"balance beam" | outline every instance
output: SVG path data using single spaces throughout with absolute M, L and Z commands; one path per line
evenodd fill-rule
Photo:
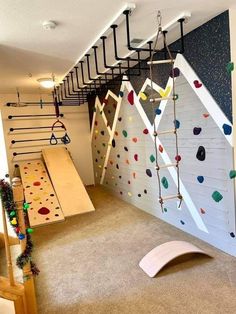
M 25 201 L 31 206 L 28 210 L 28 215 L 31 228 L 32 227 L 43 225 L 64 220 L 64 216 L 52 185 L 42 160 L 38 159 L 19 163 L 19 167 L 24 189 Z
M 56 147 L 42 150 L 43 157 L 50 177 L 62 209 L 64 216 L 66 217 L 84 213 L 90 212 L 95 210 L 93 205 L 89 197 L 81 179 L 66 148 L 62 147 Z

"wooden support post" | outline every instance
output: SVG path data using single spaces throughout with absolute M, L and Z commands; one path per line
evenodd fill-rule
M 20 178 L 14 178 L 12 181 L 13 196 L 16 204 L 16 207 L 18 215 L 18 222 L 20 229 L 21 233 L 25 235 L 24 239 L 20 241 L 21 245 L 21 249 L 23 253 L 26 247 L 26 229 L 23 209 L 24 197 L 22 182 L 21 182 Z M 27 263 L 23 269 L 23 276 L 29 278 L 24 282 L 25 292 L 26 301 L 28 312 L 28 313 L 33 314 L 37 314 L 37 307 L 35 289 L 34 281 L 31 270 L 30 263 Z
M 15 284 L 13 271 L 11 255 L 10 248 L 9 238 L 8 233 L 6 217 L 5 213 L 5 209 L 3 207 L 2 209 L 2 217 L 3 223 L 4 237 L 5 249 L 6 253 L 7 267 L 9 281 L 11 286 L 14 286 Z

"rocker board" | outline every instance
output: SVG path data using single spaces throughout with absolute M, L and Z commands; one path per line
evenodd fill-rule
M 42 160 L 33 160 L 29 162 L 23 162 L 19 164 L 20 172 L 24 189 L 24 193 L 26 202 L 30 204 L 30 208 L 28 210 L 28 215 L 31 228 L 32 227 L 38 226 L 64 220 L 64 216 L 62 212 L 61 207 L 56 196 L 52 185 Z
M 62 147 L 57 147 L 55 148 L 43 149 L 42 152 L 45 163 L 50 177 L 59 201 L 61 205 L 62 210 L 65 217 L 83 213 L 90 212 L 95 210 L 93 205 L 89 197 L 81 179 L 66 148 Z
M 139 265 L 143 270 L 149 277 L 155 277 L 163 267 L 176 258 L 183 255 L 195 253 L 202 254 L 209 256 L 209 255 L 199 248 L 192 244 L 188 242 L 184 241 L 171 241 L 162 244 L 156 247 L 146 254 L 140 262 Z

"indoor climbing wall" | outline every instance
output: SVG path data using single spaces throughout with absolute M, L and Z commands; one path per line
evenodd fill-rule
M 20 172 L 24 189 L 25 200 L 29 204 L 28 215 L 31 228 L 32 227 L 38 226 L 64 220 L 64 216 L 63 214 L 54 190 L 42 160 L 38 159 L 20 163 Z
M 194 235 L 231 254 L 236 256 L 235 223 L 234 179 L 236 173 L 233 168 L 232 151 L 232 125 L 215 101 L 200 79 L 182 56 L 178 55 L 175 62 L 176 92 L 178 96 L 176 121 L 173 117 L 173 101 L 164 100 L 152 106 L 148 100 L 152 94 L 165 97 L 172 93 L 172 80 L 170 76 L 165 88 L 153 83 L 153 92 L 150 87 L 152 83 L 147 78 L 137 97 L 130 83 L 123 82 L 124 91 L 121 104 L 117 109 L 114 132 L 110 141 L 111 147 L 103 167 L 105 175 L 102 182 L 111 192 L 128 202 L 185 231 Z M 154 116 L 159 132 L 177 127 L 179 136 L 180 172 L 180 190 L 184 200 L 179 208 L 179 199 L 164 201 L 163 211 L 158 201 L 158 182 L 155 168 L 156 160 L 153 137 L 153 127 L 152 123 Z M 175 161 L 175 138 L 173 134 L 160 135 L 157 140 L 158 159 L 160 165 L 165 165 Z M 177 195 L 177 178 L 175 169 L 172 167 L 161 169 L 160 173 L 162 196 Z
M 94 116 L 93 132 L 92 137 L 92 144 L 93 160 L 94 170 L 95 184 L 99 184 L 101 179 L 107 150 L 110 137 L 110 128 L 107 124 L 107 121 L 104 112 L 100 103 L 99 99 L 97 97 L 96 102 Z

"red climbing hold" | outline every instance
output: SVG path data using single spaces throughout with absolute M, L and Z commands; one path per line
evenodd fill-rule
M 163 149 L 162 145 L 159 145 L 159 152 L 162 153 L 164 149 Z
M 202 208 L 200 208 L 200 210 L 201 214 L 205 214 L 205 210 Z
M 205 118 L 208 118 L 210 116 L 208 115 L 210 114 L 207 113 L 203 114 L 204 119 Z
M 97 120 L 96 122 L 95 120 L 95 126 L 99 125 L 98 124 Z
M 176 155 L 175 159 L 177 162 L 181 161 L 181 156 L 180 155 Z
M 32 184 L 35 186 L 40 186 L 41 184 L 41 183 L 37 181 Z
M 115 136 L 118 136 L 118 132 L 116 130 L 115 132 Z
M 202 83 L 201 83 L 197 80 L 196 80 L 193 82 L 195 87 L 198 88 L 202 87 Z
M 136 138 L 132 138 L 132 141 L 135 143 L 137 143 L 138 139 L 135 137 Z
M 49 209 L 45 207 L 41 207 L 38 211 L 38 213 L 42 215 L 46 215 L 50 213 L 50 210 Z
M 149 133 L 148 129 L 144 129 L 143 132 L 143 133 L 147 135 Z
M 128 95 L 127 98 L 130 104 L 133 105 L 134 103 L 134 92 L 135 91 L 131 90 Z
M 134 179 L 136 179 L 136 173 L 134 171 L 133 174 L 132 174 Z
M 135 154 L 134 157 L 135 161 L 138 161 L 138 154 Z
M 110 160 L 110 164 L 113 165 L 113 161 Z

